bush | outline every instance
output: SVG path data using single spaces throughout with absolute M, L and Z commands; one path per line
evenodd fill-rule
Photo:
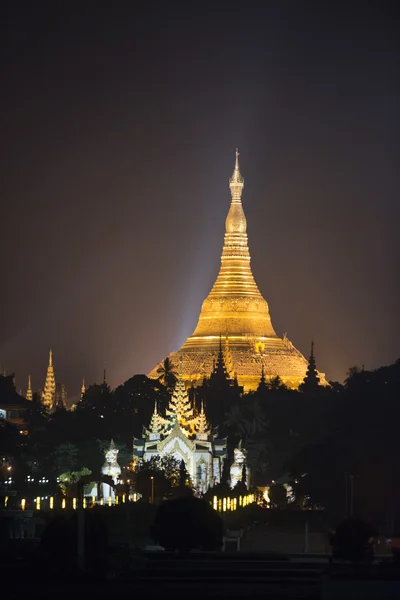
M 189 551 L 194 549 L 209 550 L 216 550 L 222 546 L 223 536 L 223 525 L 220 517 L 204 499 L 190 498 L 179 498 L 167 501 L 159 506 L 151 532 L 154 542 L 169 550 Z
M 337 527 L 335 533 L 331 535 L 330 541 L 333 551 L 333 556 L 342 560 L 359 561 L 372 560 L 373 556 L 373 539 L 377 533 L 372 525 L 356 519 L 348 519 L 341 522 Z
M 283 485 L 279 484 L 273 484 L 269 489 L 268 493 L 271 505 L 277 508 L 283 508 L 287 506 L 287 493 L 286 489 Z

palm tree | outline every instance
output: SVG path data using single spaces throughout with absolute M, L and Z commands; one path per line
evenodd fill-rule
M 235 435 L 241 438 L 245 437 L 248 425 L 247 420 L 245 417 L 243 409 L 239 404 L 233 404 L 229 409 L 225 416 L 225 420 L 224 425 L 229 429 L 233 430 Z
M 224 425 L 234 431 L 236 435 L 243 439 L 245 444 L 251 439 L 253 439 L 266 432 L 268 424 L 266 420 L 262 409 L 257 399 L 253 399 L 250 403 L 235 404 L 231 406 L 229 410 L 226 414 Z
M 175 366 L 169 357 L 167 356 L 157 369 L 157 373 L 159 374 L 159 380 L 168 390 L 172 390 L 175 386 L 177 379 L 176 370 Z
M 258 399 L 254 399 L 251 403 L 247 408 L 248 417 L 247 418 L 247 434 L 249 438 L 255 438 L 258 436 L 266 433 L 268 427 L 268 423 L 264 415 L 263 409 L 261 407 Z

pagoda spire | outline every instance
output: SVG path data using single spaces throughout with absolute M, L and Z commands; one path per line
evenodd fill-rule
M 250 335 L 259 338 L 261 331 L 262 337 L 277 338 L 276 334 L 272 326 L 267 303 L 262 296 L 255 281 L 251 268 L 251 261 L 248 243 L 247 228 L 247 223 L 241 200 L 244 183 L 239 164 L 239 153 L 237 149 L 236 153 L 234 169 L 229 181 L 231 196 L 231 202 L 225 223 L 225 233 L 219 273 L 210 293 L 203 303 L 202 309 L 196 329 L 183 348 L 190 349 L 193 344 L 210 344 L 210 339 L 214 347 L 218 345 L 218 337 L 222 330 L 229 337 L 231 353 L 236 348 L 238 339 L 242 339 L 245 326 L 246 336 Z M 236 368 L 234 359 L 232 368 Z
M 226 366 L 224 354 L 222 346 L 222 337 L 220 334 L 219 349 L 216 364 L 213 371 L 211 375 L 211 379 L 216 379 L 220 380 L 229 381 L 229 377 Z
M 104 367 L 103 374 L 103 385 L 107 385 L 106 373 L 106 369 Z
M 161 433 L 163 429 L 163 428 L 168 422 L 168 420 L 164 419 L 160 414 L 158 411 L 157 401 L 155 401 L 154 410 L 151 419 L 149 429 L 150 433 L 157 434 Z
M 314 353 L 314 341 L 312 341 L 311 346 L 311 351 L 308 363 L 308 365 L 305 377 L 302 383 L 300 384 L 299 389 L 300 390 L 307 393 L 312 393 L 319 390 L 320 384 L 320 379 L 319 374 L 316 368 L 316 363 Z
M 232 176 L 229 180 L 229 185 L 231 192 L 232 198 L 232 202 L 237 203 L 241 203 L 241 198 L 242 192 L 244 185 L 244 180 L 240 173 L 239 162 L 239 152 L 236 148 L 236 154 L 235 165 L 234 170 Z
M 86 391 L 85 382 L 84 377 L 82 380 L 82 384 L 80 396 L 80 400 L 82 400 L 84 395 Z
M 180 358 L 179 374 L 171 397 L 169 403 L 166 413 L 172 426 L 178 424 L 185 435 L 189 435 L 192 433 L 194 422 L 193 407 L 188 395 L 183 378 L 182 359 Z
M 26 394 L 26 399 L 30 401 L 32 401 L 33 397 L 32 391 L 31 380 L 31 376 L 29 373 L 28 378 L 28 386 Z
M 56 391 L 56 387 L 53 363 L 52 356 L 52 350 L 50 350 L 49 355 L 49 363 L 47 369 L 46 378 L 43 392 L 42 393 L 42 401 L 46 408 L 50 410 L 54 407 L 55 395 Z
M 196 420 L 196 433 L 201 434 L 205 434 L 209 433 L 210 429 L 206 416 L 204 409 L 204 403 L 202 400 L 201 405 L 201 409 L 199 414 Z
M 268 386 L 267 385 L 265 375 L 264 364 L 262 364 L 261 375 L 260 381 L 257 390 L 258 392 L 262 392 L 266 390 Z

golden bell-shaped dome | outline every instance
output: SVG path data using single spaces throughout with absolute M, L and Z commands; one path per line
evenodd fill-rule
M 227 216 L 225 225 L 226 233 L 246 233 L 247 227 L 247 223 L 245 215 L 241 203 L 232 203 L 229 211 Z

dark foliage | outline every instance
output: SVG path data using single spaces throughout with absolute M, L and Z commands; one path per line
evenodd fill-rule
M 186 552 L 195 549 L 212 551 L 221 547 L 223 535 L 223 525 L 220 517 L 205 500 L 196 498 L 177 498 L 163 503 L 159 508 L 153 525 L 151 529 L 151 533 L 155 543 L 159 544 L 167 550 Z
M 377 533 L 376 529 L 371 525 L 362 521 L 354 519 L 348 519 L 341 522 L 337 527 L 335 532 L 331 536 L 330 542 L 332 547 L 333 557 L 344 560 L 357 561 L 369 561 L 373 559 L 373 546 L 372 542 Z
M 278 508 L 284 508 L 287 504 L 287 494 L 286 489 L 283 485 L 279 484 L 273 484 L 269 489 L 268 496 L 269 494 L 270 501 L 273 507 Z
M 70 518 L 62 515 L 55 516 L 48 524 L 43 533 L 39 548 L 39 560 L 44 562 L 51 571 L 59 571 L 65 574 L 77 567 L 77 515 L 75 512 Z M 90 511 L 85 511 L 84 518 L 85 560 L 85 568 L 94 572 L 99 576 L 104 575 L 104 570 L 106 565 L 108 549 L 108 530 L 104 520 L 101 516 Z

